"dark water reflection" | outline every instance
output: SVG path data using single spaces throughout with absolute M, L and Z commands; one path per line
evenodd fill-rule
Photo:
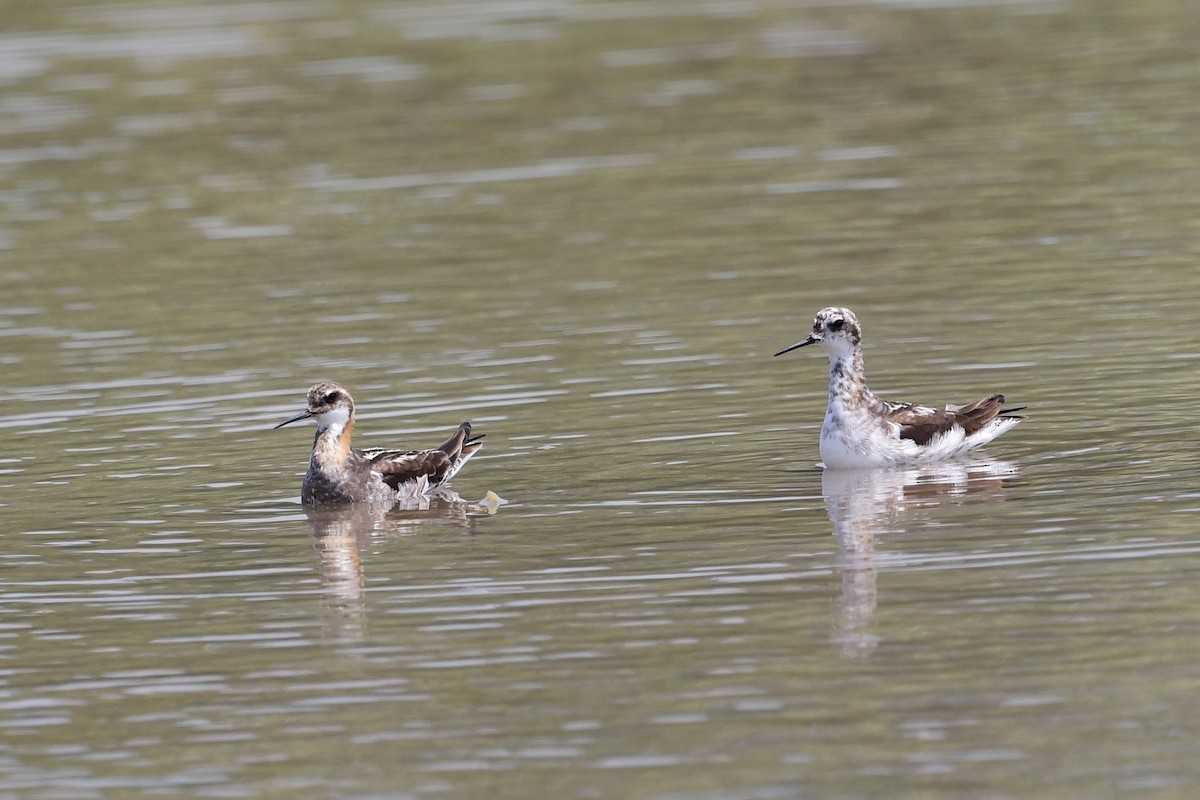
M 877 551 L 877 538 L 903 531 L 902 523 L 917 511 L 967 503 L 1004 501 L 1005 484 L 1016 477 L 1018 470 L 1015 464 L 1003 462 L 971 461 L 909 469 L 835 470 L 822 472 L 822 492 L 839 546 L 838 570 L 842 578 L 842 592 L 835 605 L 835 637 L 844 656 L 866 655 L 874 650 L 879 640 L 870 633 L 870 622 L 877 603 L 877 581 L 880 564 L 894 567 L 905 563 Z
M 382 509 L 360 506 L 323 508 L 304 506 L 304 514 L 311 528 L 315 550 L 319 556 L 323 607 L 326 611 L 327 633 L 335 638 L 362 640 L 365 634 L 365 574 L 362 552 L 370 553 L 376 545 L 394 538 L 423 533 L 434 535 L 449 530 L 466 535 L 476 534 L 476 518 L 496 513 L 501 502 L 493 496 L 475 504 L 465 501 L 455 493 L 449 491 L 432 496 L 415 499 L 402 508 Z
M 1195 760 L 1199 451 L 1190 434 L 1197 375 L 1195 16 L 1185 4 L 1001 3 L 372 3 L 14 4 L 0 44 L 0 505 L 4 526 L 0 604 L 0 793 L 34 797 L 770 797 L 1191 797 L 1200 780 Z M 853 306 L 865 327 L 871 385 L 901 398 L 943 404 L 1003 390 L 1031 419 L 989 447 L 992 461 L 918 472 L 823 474 L 814 467 L 826 386 L 821 358 L 770 359 L 829 304 Z M 374 516 L 306 512 L 294 502 L 310 439 L 270 429 L 318 378 L 343 381 L 359 400 L 358 443 L 421 446 L 468 417 L 489 437 L 455 484 L 462 497 L 509 499 L 495 514 L 456 502 Z

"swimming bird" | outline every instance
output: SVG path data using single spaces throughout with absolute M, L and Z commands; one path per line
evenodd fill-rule
M 825 466 L 831 468 L 858 468 L 915 464 L 948 460 L 960 457 L 1000 436 L 1026 417 L 1014 414 L 1025 407 L 1004 410 L 1005 395 L 996 394 L 962 406 L 947 405 L 942 410 L 914 404 L 888 401 L 875 394 L 866 383 L 861 345 L 862 333 L 858 319 L 849 308 L 827 307 L 816 313 L 811 333 L 804 339 L 777 352 L 775 357 L 810 344 L 819 344 L 829 358 L 829 399 L 820 437 L 820 454 Z
M 355 419 L 355 405 L 349 391 L 336 382 L 320 382 L 308 389 L 306 411 L 276 425 L 275 429 L 305 419 L 314 418 L 318 425 L 308 469 L 301 488 L 302 503 L 317 505 L 331 503 L 391 503 L 427 494 L 450 480 L 483 445 L 480 435 L 473 437 L 471 422 L 463 422 L 451 437 L 437 448 L 425 450 L 356 449 L 350 446 Z

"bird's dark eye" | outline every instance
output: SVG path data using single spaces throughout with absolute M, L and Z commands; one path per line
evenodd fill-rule
M 833 331 L 841 330 L 845 322 L 843 318 L 833 318 L 828 324 L 828 328 Z
M 339 393 L 336 391 L 332 391 L 323 396 L 322 401 L 325 404 L 334 404 L 339 398 Z

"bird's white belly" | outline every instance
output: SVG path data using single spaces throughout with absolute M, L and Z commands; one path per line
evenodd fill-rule
M 912 445 L 912 442 L 903 442 L 894 436 L 877 419 L 865 414 L 843 413 L 831 408 L 827 413 L 822 427 L 819 447 L 822 460 L 826 467 L 847 469 L 886 466 L 902 463 L 907 459 L 904 444 Z
M 842 407 L 831 406 L 827 412 L 822 428 L 820 440 L 820 453 L 826 467 L 847 469 L 907 465 L 933 462 L 961 457 L 1006 431 L 1016 421 L 1000 420 L 968 438 L 961 427 L 955 426 L 924 444 L 900 438 L 895 427 L 868 412 L 860 410 L 849 411 Z

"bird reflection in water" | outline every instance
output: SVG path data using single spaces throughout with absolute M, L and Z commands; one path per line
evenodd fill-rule
M 477 518 L 495 514 L 504 501 L 492 492 L 478 502 L 466 502 L 451 490 L 441 490 L 433 494 L 385 509 L 367 504 L 347 504 L 331 506 L 304 505 L 303 509 L 312 531 L 314 546 L 320 561 L 321 604 L 324 613 L 326 638 L 358 642 L 364 638 L 366 629 L 365 580 L 362 553 L 379 540 L 449 527 L 461 534 L 474 534 Z
M 1006 483 L 1017 475 L 1016 465 L 1006 462 L 968 461 L 941 463 L 906 469 L 824 470 L 822 477 L 822 492 L 839 546 L 837 568 L 841 578 L 841 589 L 834 608 L 834 639 L 844 657 L 864 657 L 874 651 L 880 639 L 871 632 L 871 620 L 876 604 L 876 538 L 878 534 L 903 530 L 902 519 L 916 509 L 931 509 L 977 502 L 999 502 L 1004 500 Z

